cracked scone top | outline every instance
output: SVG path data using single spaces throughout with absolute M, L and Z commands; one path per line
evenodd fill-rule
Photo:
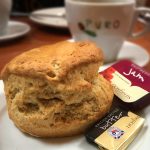
M 9 116 L 20 130 L 35 136 L 44 137 L 57 137 L 70 136 L 84 132 L 89 126 L 102 117 L 109 111 L 112 102 L 113 96 L 112 88 L 109 82 L 105 80 L 102 76 L 98 75 L 98 69 L 101 64 L 102 66 L 103 56 L 101 50 L 94 44 L 90 42 L 76 42 L 72 43 L 66 41 L 33 49 L 18 56 L 5 66 L 2 72 L 2 78 L 4 82 L 4 88 L 6 96 Z

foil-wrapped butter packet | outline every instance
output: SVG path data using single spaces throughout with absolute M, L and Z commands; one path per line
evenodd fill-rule
M 144 123 L 144 119 L 137 115 L 129 111 L 124 110 L 120 108 L 115 108 L 105 117 L 101 120 L 96 123 L 91 129 L 89 129 L 85 136 L 86 136 L 86 139 L 90 142 L 97 144 L 100 149 L 103 150 L 123 150 L 127 148 L 128 146 L 134 139 L 135 138 L 142 127 Z

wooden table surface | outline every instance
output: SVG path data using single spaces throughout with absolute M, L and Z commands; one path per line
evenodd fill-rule
M 50 44 L 60 41 L 69 39 L 71 36 L 68 30 L 66 29 L 61 29 L 46 27 L 38 25 L 29 20 L 27 17 L 14 17 L 16 18 L 12 18 L 12 20 L 16 20 L 28 23 L 31 27 L 31 32 L 25 36 L 21 38 L 14 40 L 0 43 L 0 71 L 6 63 L 10 61 L 12 58 L 21 53 L 30 49 L 41 46 L 41 45 Z M 146 49 L 149 53 L 150 55 L 150 32 L 137 39 L 131 39 L 129 40 L 135 43 L 136 43 Z M 144 68 L 149 72 L 150 72 L 150 61 Z M 135 31 L 136 30 L 140 30 L 142 27 L 142 25 L 138 23 L 137 23 Z

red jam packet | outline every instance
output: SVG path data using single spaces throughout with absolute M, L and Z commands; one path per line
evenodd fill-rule
M 142 68 L 132 62 L 128 60 L 122 60 L 118 62 L 100 73 L 105 78 L 110 81 L 113 87 L 114 91 L 115 94 L 118 99 L 120 105 L 129 109 L 134 110 L 139 110 L 145 107 L 149 104 L 150 104 L 150 73 L 147 72 Z

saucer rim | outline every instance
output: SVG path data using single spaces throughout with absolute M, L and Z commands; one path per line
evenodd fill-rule
M 6 41 L 9 40 L 15 39 L 24 35 L 25 35 L 30 32 L 31 28 L 28 24 L 23 22 L 17 21 L 9 20 L 8 24 L 8 28 L 11 28 L 12 26 L 12 24 L 20 25 L 21 27 L 21 25 L 25 27 L 24 30 L 23 30 L 19 32 L 6 34 L 0 36 L 0 42 Z
M 68 28 L 67 21 L 65 18 L 58 18 L 56 19 L 62 20 L 62 19 L 66 21 L 66 25 L 62 24 L 55 24 L 42 22 L 41 20 L 36 18 L 37 17 L 32 16 L 33 13 L 36 13 L 40 11 L 51 10 L 60 9 L 62 12 L 62 10 L 65 11 L 65 7 L 53 7 L 51 8 L 47 8 L 35 10 L 36 11 L 31 12 L 31 15 L 29 17 L 30 20 L 37 24 L 49 27 L 53 27 L 63 29 Z M 54 16 L 53 18 L 55 18 Z

